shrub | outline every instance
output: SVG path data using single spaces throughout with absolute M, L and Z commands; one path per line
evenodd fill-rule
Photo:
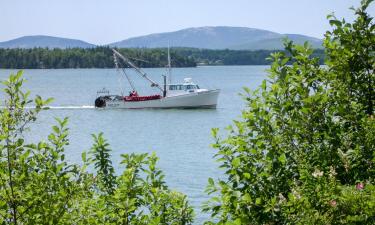
M 326 67 L 320 67 L 318 58 L 311 57 L 312 49 L 307 45 L 297 46 L 290 42 L 285 43 L 287 53 L 276 53 L 272 55 L 273 62 L 269 71 L 269 76 L 256 91 L 245 88 L 247 108 L 243 111 L 241 120 L 229 127 L 229 136 L 223 139 L 218 135 L 218 130 L 213 128 L 213 134 L 216 140 L 217 158 L 225 172 L 227 178 L 216 181 L 209 179 L 207 192 L 214 197 L 204 205 L 204 211 L 211 212 L 213 220 L 206 224 L 375 224 L 374 180 L 375 176 L 375 131 L 374 110 L 375 96 L 374 92 L 375 80 L 375 26 L 366 11 L 372 0 L 363 0 L 360 8 L 354 10 L 357 17 L 352 24 L 335 18 L 332 14 L 328 17 L 334 29 L 325 35 Z
M 153 154 L 122 154 L 122 163 L 125 167 L 124 172 L 117 177 L 111 161 L 109 145 L 104 138 L 103 134 L 93 135 L 94 144 L 87 158 L 86 153 L 82 154 L 83 166 L 71 164 L 65 161 L 64 149 L 69 143 L 68 137 L 67 118 L 61 120 L 57 119 L 58 125 L 53 126 L 47 142 L 41 141 L 35 144 L 26 144 L 22 135 L 29 123 L 35 121 L 39 112 L 48 109 L 46 106 L 52 99 L 44 100 L 38 96 L 32 101 L 28 100 L 29 92 L 22 92 L 21 88 L 23 83 L 22 72 L 10 75 L 8 80 L 4 81 L 6 97 L 0 115 L 0 224 L 169 224 L 178 225 L 191 224 L 193 220 L 193 209 L 189 205 L 185 195 L 171 190 L 165 185 L 163 172 L 156 165 L 158 158 Z M 91 173 L 85 169 L 92 164 L 97 172 Z M 35 107 L 26 107 L 33 102 Z

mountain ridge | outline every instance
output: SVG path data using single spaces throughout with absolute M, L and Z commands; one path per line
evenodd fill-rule
M 262 49 L 267 50 L 274 50 L 283 49 L 283 39 L 286 37 L 299 44 L 303 44 L 305 41 L 309 41 L 314 48 L 322 48 L 322 40 L 304 35 L 296 34 L 282 34 L 266 30 L 254 28 L 242 27 L 216 26 L 206 26 L 204 27 L 187 28 L 177 31 L 151 34 L 127 39 L 109 44 L 112 47 L 119 47 L 140 48 L 144 47 L 149 48 L 165 47 L 169 46 L 176 47 L 187 47 L 209 49 L 222 49 L 245 50 L 258 50 Z
M 74 47 L 83 48 L 91 48 L 96 46 L 96 45 L 80 40 L 76 39 L 57 37 L 53 36 L 41 35 L 30 35 L 28 36 L 24 36 L 10 40 L 2 42 L 0 42 L 0 48 L 26 48 L 24 49 L 31 48 L 39 47 L 46 48 L 63 48 L 61 49 L 70 48 L 76 48 Z
M 322 48 L 322 40 L 304 35 L 298 34 L 282 34 L 262 29 L 243 27 L 217 26 L 206 26 L 202 27 L 192 27 L 170 32 L 155 33 L 126 39 L 116 42 L 110 43 L 105 46 L 124 48 L 143 48 L 178 47 L 187 47 L 205 49 L 221 49 L 244 50 L 276 50 L 283 49 L 283 40 L 286 37 L 298 44 L 303 44 L 305 41 L 309 41 L 313 48 Z M 0 48 L 31 48 L 35 47 L 56 48 L 90 48 L 98 46 L 81 40 L 41 35 L 36 35 L 32 36 L 26 36 L 3 42 L 0 42 Z

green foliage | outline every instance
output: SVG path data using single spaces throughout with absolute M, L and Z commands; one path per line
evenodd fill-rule
M 112 195 L 116 187 L 116 184 L 114 172 L 115 172 L 110 159 L 110 154 L 111 150 L 109 149 L 109 145 L 104 138 L 101 132 L 98 136 L 92 135 L 94 139 L 94 144 L 91 150 L 91 153 L 93 157 L 92 162 L 93 160 L 95 168 L 97 171 L 97 175 L 96 179 L 101 191 L 105 192 Z
M 109 47 L 97 47 L 95 48 L 89 48 L 85 49 L 81 48 L 63 49 L 50 49 L 44 48 L 22 49 L 0 49 L 0 68 L 33 69 L 39 68 L 43 69 L 56 68 L 114 68 L 113 53 Z M 118 49 L 121 53 L 126 55 L 130 58 L 134 60 L 135 64 L 141 67 L 165 67 L 167 64 L 167 49 L 141 49 Z M 178 55 L 175 51 L 171 51 L 172 65 L 174 67 L 195 67 L 197 63 L 192 59 Z
M 94 156 L 92 160 L 98 170 L 94 187 L 98 184 L 103 184 L 104 190 L 93 188 L 92 196 L 83 203 L 80 209 L 78 215 L 85 215 L 74 220 L 84 224 L 173 224 L 178 225 L 191 224 L 193 220 L 193 210 L 188 204 L 186 196 L 180 193 L 169 190 L 164 181 L 162 171 L 156 167 L 158 159 L 154 154 L 150 155 L 146 154 L 126 154 L 120 155 L 124 160 L 120 163 L 126 167 L 122 174 L 117 177 L 111 172 L 113 179 L 110 183 L 103 175 L 105 168 L 112 168 L 109 160 L 102 160 L 107 156 L 101 157 L 97 157 L 98 153 L 103 152 L 103 146 L 108 147 L 101 133 L 95 137 L 95 142 L 92 153 Z M 98 218 L 96 221 L 92 218 Z
M 67 118 L 62 120 L 56 119 L 57 125 L 53 126 L 47 142 L 43 141 L 35 144 L 26 143 L 22 135 L 28 127 L 29 123 L 35 121 L 39 112 L 46 109 L 51 99 L 45 100 L 38 96 L 32 101 L 28 100 L 29 92 L 23 93 L 21 89 L 23 82 L 21 71 L 3 82 L 6 96 L 0 114 L 0 224 L 133 224 L 164 224 L 183 225 L 192 223 L 194 214 L 192 208 L 188 203 L 186 196 L 178 192 L 170 190 L 165 183 L 163 173 L 156 165 L 158 158 L 153 154 L 124 154 L 122 164 L 126 169 L 117 177 L 112 165 L 109 145 L 101 133 L 93 136 L 94 144 L 87 158 L 86 153 L 82 154 L 83 166 L 71 164 L 65 161 L 64 149 L 69 143 L 68 137 Z M 95 173 L 89 172 L 85 169 L 91 165 L 95 168 Z M 33 102 L 32 108 L 26 106 Z
M 0 112 L 0 121 L 1 125 L 0 138 L 0 178 L 1 182 L 0 195 L 1 202 L 0 207 L 0 223 L 6 223 L 21 224 L 30 223 L 34 224 L 59 223 L 64 217 L 72 203 L 72 199 L 79 195 L 81 190 L 79 177 L 80 175 L 77 166 L 73 165 L 68 165 L 64 160 L 63 147 L 68 144 L 66 124 L 67 120 L 58 120 L 58 126 L 53 126 L 53 131 L 48 137 L 48 142 L 40 142 L 36 144 L 26 144 L 23 138 L 22 133 L 30 122 L 35 121 L 37 115 L 40 111 L 45 109 L 45 105 L 52 99 L 42 100 L 39 96 L 34 99 L 35 108 L 25 110 L 26 105 L 32 102 L 28 100 L 29 92 L 25 93 L 21 91 L 21 87 L 24 81 L 22 78 L 22 71 L 16 74 L 10 76 L 8 80 L 4 81 L 6 98 L 4 105 Z
M 227 49 L 223 50 L 197 49 L 193 48 L 174 48 L 173 50 L 179 55 L 193 59 L 198 63 L 206 65 L 269 65 L 272 63 L 267 59 L 271 53 L 276 52 L 273 50 L 231 50 Z M 313 53 L 313 57 L 320 57 L 320 64 L 324 64 L 324 50 L 320 49 L 316 49 Z
M 373 1 L 362 1 L 362 6 L 355 11 L 357 18 L 352 24 L 330 17 L 334 30 L 326 34 L 325 42 L 327 67 L 320 67 L 319 59 L 311 56 L 313 51 L 308 45 L 297 46 L 290 42 L 285 43 L 287 52 L 272 53 L 273 62 L 269 71 L 269 78 L 255 91 L 246 90 L 244 96 L 248 107 L 243 112 L 241 121 L 234 121 L 234 125 L 229 127 L 229 136 L 224 139 L 219 137 L 217 128 L 212 131 L 216 140 L 214 147 L 218 149 L 216 156 L 226 174 L 226 179 L 216 181 L 210 179 L 206 191 L 214 197 L 204 205 L 204 210 L 211 213 L 213 220 L 209 224 L 375 224 L 375 191 L 374 187 L 375 169 L 375 132 L 374 109 L 375 98 L 374 91 L 375 73 L 375 26 L 366 11 L 367 6 Z
M 43 48 L 23 49 L 0 49 L 0 68 L 32 69 L 39 68 L 43 69 L 56 68 L 112 68 L 115 66 L 113 61 L 111 48 L 106 47 L 96 47 L 98 48 L 81 49 L 83 48 L 61 49 L 47 49 Z M 217 50 L 186 48 L 172 48 L 170 52 L 172 61 L 171 63 L 173 67 L 195 67 L 197 63 L 208 65 L 269 65 L 271 62 L 267 59 L 273 51 L 269 50 L 260 50 L 256 51 L 244 50 Z M 119 51 L 134 60 L 135 64 L 141 67 L 165 67 L 167 64 L 167 50 L 163 48 L 150 49 L 144 48 L 133 49 L 119 49 Z M 315 49 L 313 56 L 320 57 L 320 63 L 323 64 L 324 60 L 324 51 L 320 49 Z

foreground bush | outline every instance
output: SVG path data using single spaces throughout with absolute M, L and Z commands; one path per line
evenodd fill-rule
M 23 82 L 21 71 L 15 75 L 10 75 L 9 79 L 4 81 L 6 100 L 2 103 L 3 107 L 0 111 L 0 224 L 174 224 L 178 225 L 191 224 L 193 219 L 193 209 L 188 203 L 185 195 L 171 190 L 165 185 L 163 172 L 155 166 L 159 159 L 153 154 L 123 154 L 121 164 L 125 166 L 125 170 L 117 177 L 111 162 L 109 146 L 102 134 L 93 137 L 95 142 L 89 154 L 82 153 L 83 166 L 75 165 L 65 162 L 64 147 L 69 144 L 67 124 L 67 119 L 61 120 L 57 119 L 58 125 L 52 127 L 52 132 L 48 137 L 48 141 L 31 144 L 26 144 L 22 135 L 29 123 L 35 121 L 39 112 L 46 109 L 45 105 L 49 103 L 51 99 L 43 100 L 38 96 L 32 101 L 28 100 L 29 93 L 23 93 L 21 89 Z M 91 165 L 96 169 L 96 173 L 89 173 L 86 168 Z M 32 102 L 35 107 L 31 109 L 25 107 Z
M 357 17 L 352 24 L 336 19 L 333 15 L 329 16 L 333 31 L 326 33 L 325 42 L 327 67 L 319 67 L 319 59 L 311 57 L 312 50 L 307 46 L 296 46 L 291 43 L 285 43 L 288 54 L 276 53 L 272 55 L 273 63 L 269 71 L 269 79 L 264 81 L 260 88 L 252 92 L 247 88 L 245 97 L 248 108 L 243 111 L 242 119 L 229 128 L 229 136 L 224 139 L 220 138 L 217 129 L 212 130 L 216 138 L 217 158 L 226 173 L 226 179 L 215 181 L 211 178 L 206 191 L 214 196 L 205 206 L 204 210 L 210 212 L 215 220 L 206 223 L 229 224 L 375 224 L 375 123 L 374 116 L 375 94 L 375 26 L 366 11 L 372 0 L 363 0 L 360 8 L 355 10 Z

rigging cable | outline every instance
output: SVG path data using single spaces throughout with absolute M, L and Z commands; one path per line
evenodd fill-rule
M 123 73 L 127 79 L 132 89 L 132 91 L 136 91 L 134 84 L 126 72 L 124 67 L 118 60 L 116 55 L 114 53 L 115 64 L 118 71 L 121 67 L 121 69 Z
M 128 65 L 134 69 L 137 73 L 145 79 L 149 81 L 151 83 L 151 87 L 157 87 L 160 91 L 164 91 L 163 90 L 159 84 L 155 82 L 147 76 L 147 75 L 142 69 L 137 66 L 131 61 L 127 58 L 122 55 L 117 51 L 114 49 L 111 50 Z
M 117 73 L 121 75 L 118 78 L 119 85 L 120 91 L 122 96 L 124 96 L 124 90 L 125 88 L 124 89 L 124 85 L 125 87 L 124 82 L 125 84 L 123 76 L 119 73 L 121 73 L 119 69 L 118 62 L 118 60 L 114 54 L 113 53 L 114 62 L 116 69 Z

